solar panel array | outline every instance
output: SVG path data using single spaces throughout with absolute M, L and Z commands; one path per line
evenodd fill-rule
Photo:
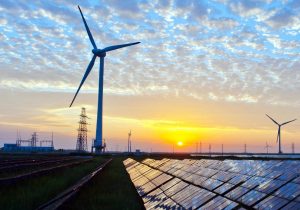
M 271 160 L 267 161 L 257 160 L 222 160 L 202 159 L 198 160 L 186 159 L 182 160 L 170 159 L 165 158 L 160 160 L 148 159 L 138 162 L 129 158 L 123 162 L 128 173 L 138 193 L 141 197 L 144 203 L 145 209 L 300 209 L 300 161 L 294 160 Z

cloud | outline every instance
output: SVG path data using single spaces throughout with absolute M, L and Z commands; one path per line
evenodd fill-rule
M 185 94 L 194 99 L 201 100 L 225 100 L 235 103 L 264 103 L 272 101 L 277 104 L 281 99 L 290 100 L 290 104 L 299 104 L 297 100 L 290 94 L 298 89 L 297 83 L 299 63 L 300 44 L 297 38 L 298 20 L 290 5 L 279 4 L 276 8 L 274 1 L 111 1 L 106 4 L 86 1 L 80 3 L 98 47 L 135 41 L 142 41 L 140 45 L 108 53 L 105 62 L 104 86 L 106 94 L 139 96 L 156 95 L 180 97 Z M 1 4 L 2 13 L 0 35 L 1 40 L 0 63 L 1 74 L 0 83 L 1 91 L 8 90 L 47 92 L 72 92 L 76 90 L 92 54 L 89 41 L 76 6 L 67 1 L 60 4 L 56 2 L 30 3 L 23 1 L 19 4 L 8 1 Z M 98 86 L 98 60 L 95 65 L 83 88 L 82 92 L 96 93 Z M 290 69 L 287 78 L 283 78 L 283 68 Z

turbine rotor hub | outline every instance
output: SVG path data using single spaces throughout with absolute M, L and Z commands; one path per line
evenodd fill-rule
M 99 57 L 105 57 L 106 56 L 106 52 L 104 50 L 98 49 L 94 49 L 92 50 L 93 54 L 94 54 Z

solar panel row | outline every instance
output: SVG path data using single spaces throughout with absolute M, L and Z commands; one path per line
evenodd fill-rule
M 245 208 L 264 209 L 297 209 L 300 205 L 300 166 L 299 161 L 293 160 L 287 160 L 283 161 L 275 160 L 270 161 L 252 160 L 224 160 L 224 161 L 208 159 L 194 160 L 190 159 L 178 160 L 165 158 L 160 160 L 148 159 L 138 162 L 132 159 L 125 160 L 124 164 L 129 175 L 140 196 L 142 197 L 146 209 L 241 209 Z

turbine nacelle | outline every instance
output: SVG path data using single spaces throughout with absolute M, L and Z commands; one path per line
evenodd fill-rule
M 103 49 L 94 49 L 93 48 L 92 53 L 98 57 L 105 57 L 106 55 L 106 51 Z

